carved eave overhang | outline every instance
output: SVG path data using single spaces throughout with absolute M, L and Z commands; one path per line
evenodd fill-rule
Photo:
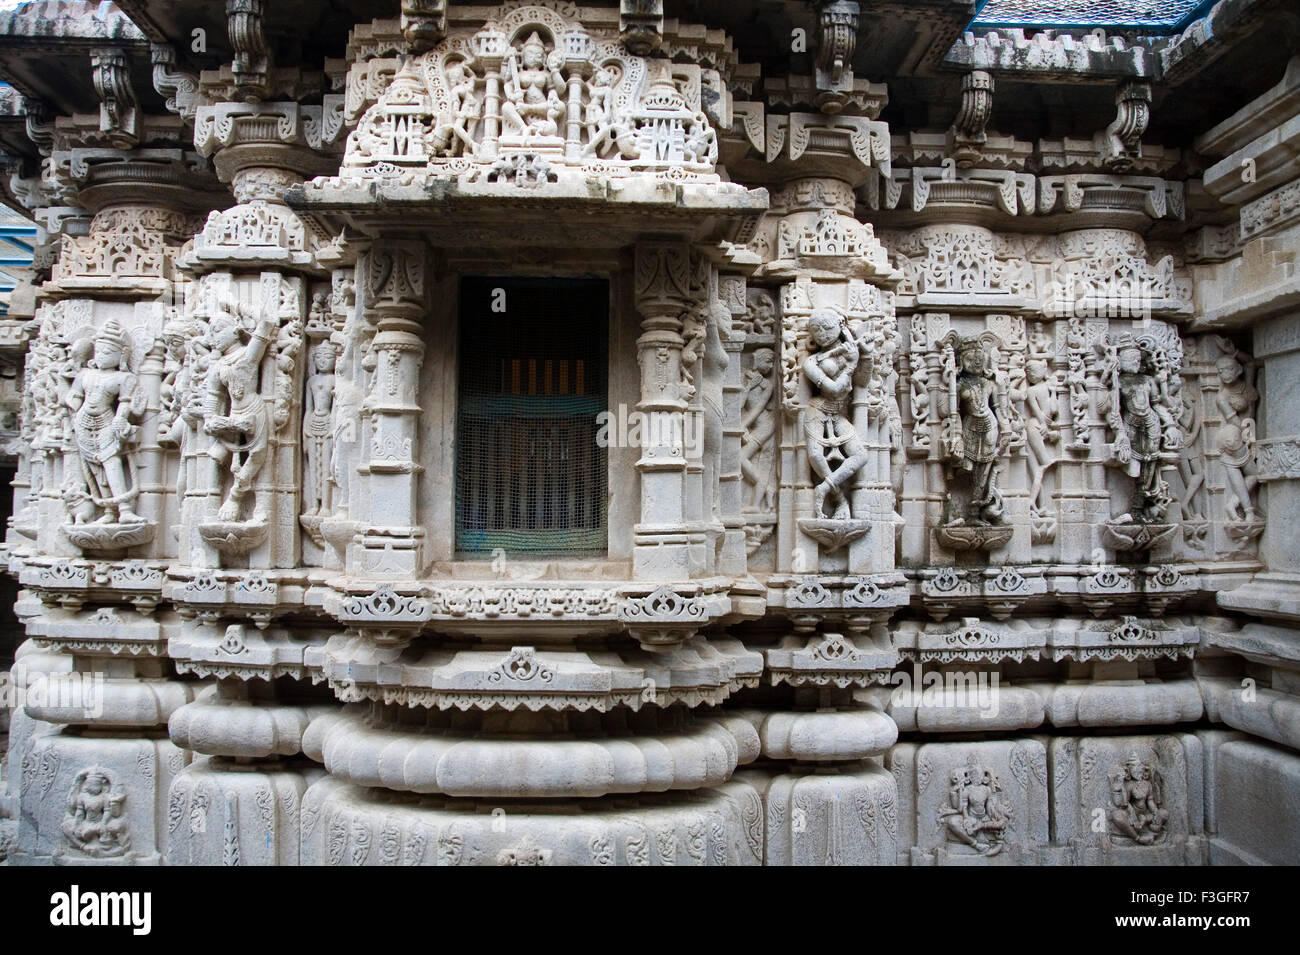
M 636 711 L 648 703 L 663 707 L 679 704 L 690 706 L 720 704 L 739 689 L 756 686 L 762 671 L 762 657 L 734 640 L 708 640 L 696 636 L 682 645 L 652 653 L 627 644 L 608 649 L 552 649 L 530 646 L 467 649 L 413 644 L 404 648 L 377 645 L 364 634 L 348 633 L 333 636 L 323 648 L 307 651 L 306 662 L 318 669 L 340 700 L 347 702 L 373 701 L 440 710 L 502 710 L 606 712 L 621 706 Z
M 99 130 L 98 117 L 84 114 L 58 118 L 55 123 L 54 148 L 51 154 L 51 171 L 62 185 L 76 192 L 78 205 L 93 213 L 107 205 L 135 202 L 172 205 L 177 208 L 197 212 L 227 204 L 230 198 L 217 180 L 208 161 L 190 147 L 180 119 L 174 116 L 146 116 L 141 120 L 140 141 L 136 148 L 123 149 L 106 140 Z
M 91 59 L 96 53 L 111 50 L 122 57 L 121 64 L 131 87 L 150 96 L 141 105 L 151 110 L 157 105 L 152 98 L 149 42 L 142 32 L 111 3 L 97 3 L 84 0 L 49 0 L 24 4 L 0 14 L 0 77 L 26 96 L 57 105 L 57 111 L 80 112 L 99 108 L 99 97 L 92 81 Z
M 943 67 L 962 71 L 977 70 L 1048 82 L 1104 82 L 1125 78 L 1145 78 L 1154 75 L 1158 67 L 1158 51 L 1150 40 L 1135 42 L 1130 36 L 1107 33 L 1103 28 L 1076 35 L 1071 32 L 1009 28 L 966 32 L 944 55 Z
M 430 182 L 315 180 L 286 192 L 287 204 L 303 212 L 338 218 L 364 236 L 419 236 L 438 247 L 518 245 L 582 246 L 588 248 L 620 248 L 645 236 L 672 235 L 703 242 L 715 240 L 743 241 L 753 222 L 768 208 L 768 192 L 731 183 L 681 183 L 651 178 L 591 178 L 521 187 L 509 182 L 438 180 Z
M 1027 217 L 1032 217 L 1037 210 L 1037 179 L 1028 171 L 1033 145 L 1010 137 L 990 134 L 964 167 L 954 158 L 950 134 L 914 132 L 893 137 L 890 174 L 859 190 L 864 215 L 883 226 L 906 229 L 932 222 L 958 223 L 1023 228 Z
M 254 680 L 273 680 L 285 676 L 300 680 L 311 678 L 317 683 L 320 677 L 309 670 L 304 658 L 311 649 L 325 644 L 331 632 L 308 628 L 267 627 L 261 618 L 254 615 L 255 628 L 235 623 L 222 624 L 215 619 L 203 619 L 183 628 L 167 641 L 167 656 L 175 662 L 178 672 L 192 674 L 202 678 Z M 237 610 L 230 615 L 237 618 L 246 614 Z

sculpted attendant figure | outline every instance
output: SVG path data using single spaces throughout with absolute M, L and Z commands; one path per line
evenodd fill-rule
M 1216 404 L 1223 421 L 1216 438 L 1227 486 L 1226 512 L 1230 520 L 1256 521 L 1259 517 L 1252 498 L 1258 481 L 1253 456 L 1255 437 L 1255 420 L 1249 416 L 1259 395 L 1234 351 L 1218 359 L 1215 364 L 1221 384 L 1216 394 Z
M 328 509 L 328 488 L 331 481 L 331 470 L 336 353 L 333 345 L 326 340 L 313 349 L 311 371 L 307 379 L 302 421 L 304 461 L 304 513 L 311 515 L 325 514 Z
M 218 513 L 218 520 L 229 522 L 238 521 L 243 498 L 248 494 L 266 461 L 271 423 L 271 412 L 259 391 L 261 363 L 268 347 L 274 340 L 279 320 L 273 315 L 263 316 L 246 344 L 242 342 L 238 303 L 220 303 L 209 327 L 214 358 L 208 376 L 204 431 L 218 440 L 209 453 L 232 475 L 230 489 Z M 267 519 L 255 502 L 253 521 Z
M 1028 415 L 1026 441 L 1031 479 L 1030 498 L 1031 505 L 1041 511 L 1045 509 L 1045 502 L 1041 500 L 1044 475 L 1056 458 L 1047 446 L 1059 443 L 1060 437 L 1060 408 L 1055 386 L 1047 362 L 1033 357 L 1026 365 L 1026 386 L 1025 398 Z
M 78 372 L 69 389 L 65 403 L 73 411 L 72 427 L 87 489 L 96 505 L 104 511 L 97 523 L 140 523 L 144 520 L 129 508 L 139 494 L 129 476 L 127 448 L 136 431 L 130 419 L 144 412 L 144 397 L 133 374 L 121 368 L 124 355 L 124 335 L 116 321 L 110 320 L 100 331 L 94 343 L 94 356 L 85 368 Z
M 995 460 L 1006 450 L 1010 437 L 1004 421 L 999 390 L 984 343 L 978 338 L 958 339 L 954 333 L 949 341 L 955 350 L 958 366 L 955 374 L 949 373 L 949 396 L 951 413 L 957 416 L 960 426 L 951 430 L 950 455 L 959 460 L 961 469 L 971 471 L 971 498 L 967 512 L 975 520 L 992 524 L 1002 516 L 1002 500 L 995 484 Z
M 852 395 L 854 374 L 860 361 L 859 344 L 853 337 L 839 313 L 832 309 L 818 308 L 810 314 L 808 329 L 810 353 L 803 366 L 804 373 L 815 392 L 807 410 L 805 428 L 810 466 L 820 482 L 814 490 L 816 518 L 824 518 L 827 504 L 832 508 L 831 519 L 851 519 L 851 508 L 844 489 L 866 462 L 868 455 L 852 422 L 849 405 Z
M 1167 493 L 1159 474 L 1159 453 L 1177 434 L 1177 426 L 1168 410 L 1166 383 L 1157 374 L 1152 356 L 1127 334 L 1120 338 L 1117 348 L 1117 361 L 1112 380 L 1112 406 L 1107 420 L 1115 432 L 1114 454 L 1117 461 L 1126 466 L 1128 474 L 1136 479 L 1138 496 L 1132 515 L 1140 520 L 1160 520 L 1168 507 Z

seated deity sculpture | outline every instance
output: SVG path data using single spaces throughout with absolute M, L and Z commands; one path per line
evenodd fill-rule
M 534 32 L 525 40 L 520 48 L 510 48 L 504 69 L 504 98 L 501 105 L 501 116 L 512 133 L 524 136 L 557 136 L 566 112 L 563 97 L 565 82 L 557 66 L 548 63 L 546 47 L 538 33 Z
M 1159 773 L 1132 753 L 1125 761 L 1122 768 L 1110 774 L 1110 789 L 1113 804 L 1109 816 L 1114 832 L 1127 838 L 1140 845 L 1150 845 L 1162 839 L 1167 830 L 1169 812 L 1160 806 L 1161 795 Z
M 997 778 L 992 772 L 977 766 L 954 771 L 950 780 L 948 805 L 939 808 L 939 818 L 946 828 L 949 840 L 968 846 L 985 856 L 995 856 L 1003 850 L 1009 815 L 1002 803 L 1001 790 Z
M 67 809 L 61 828 L 69 843 L 86 855 L 98 858 L 109 858 L 122 855 L 129 850 L 131 842 L 124 813 L 126 794 L 122 785 L 114 786 L 105 771 L 91 767 L 78 773 L 69 796 Z

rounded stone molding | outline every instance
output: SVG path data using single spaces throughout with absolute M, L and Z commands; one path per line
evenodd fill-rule
M 307 707 L 224 699 L 209 691 L 198 700 L 180 708 L 170 717 L 169 730 L 172 739 L 178 745 L 201 754 L 234 758 L 266 758 L 276 756 L 293 756 L 303 751 L 303 735 L 314 717 L 332 709 L 328 707 Z
M 875 708 L 843 711 L 787 712 L 767 712 L 755 710 L 736 711 L 736 716 L 752 723 L 760 741 L 762 755 L 767 758 L 805 762 L 827 762 L 857 760 L 884 753 L 898 738 L 898 727 L 888 715 Z
M 42 702 L 29 701 L 25 708 L 31 718 L 52 723 L 102 727 L 153 727 L 165 725 L 173 714 L 192 700 L 195 693 L 194 685 L 175 681 L 102 679 L 102 675 L 71 673 L 50 684 Z
M 742 750 L 728 725 L 707 719 L 671 732 L 601 738 L 513 738 L 453 730 L 420 733 L 399 725 L 377 723 L 358 711 L 324 718 L 322 731 L 313 731 L 312 748 L 318 747 L 329 774 L 352 784 L 399 791 L 476 798 L 558 798 L 700 789 L 726 783 L 738 764 Z M 750 739 L 746 755 L 755 749 Z

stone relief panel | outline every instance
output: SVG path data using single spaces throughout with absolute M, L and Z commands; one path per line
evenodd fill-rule
M 620 41 L 616 21 L 580 21 L 575 5 L 503 5 L 479 29 L 452 23 L 445 38 L 428 50 L 403 60 L 368 56 L 364 41 L 348 77 L 345 116 L 355 117 L 356 128 L 348 134 L 341 176 L 349 178 L 418 180 L 453 177 L 531 187 L 583 177 L 622 177 L 641 173 L 677 181 L 703 179 L 717 181 L 718 129 L 730 126 L 730 106 L 723 73 L 729 60 L 723 47 L 710 38 L 681 47 L 682 57 L 671 60 L 634 54 Z M 386 21 L 374 23 L 367 37 L 377 51 L 385 46 Z

